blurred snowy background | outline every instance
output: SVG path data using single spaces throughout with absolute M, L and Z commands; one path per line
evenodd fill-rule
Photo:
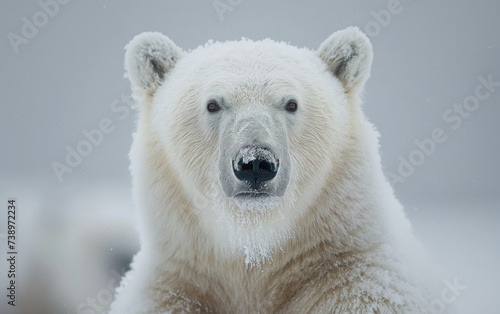
M 18 258 L 17 313 L 102 313 L 109 305 L 113 291 L 138 247 L 128 169 L 128 154 L 136 113 L 130 110 L 130 90 L 128 81 L 123 78 L 123 48 L 132 37 L 143 31 L 161 31 L 183 49 L 192 49 L 210 39 L 222 41 L 244 37 L 255 39 L 271 38 L 314 49 L 334 31 L 356 24 L 370 36 L 374 49 L 372 75 L 366 86 L 364 108 L 367 115 L 380 131 L 382 159 L 387 175 L 392 178 L 396 193 L 413 223 L 415 232 L 424 243 L 442 274 L 443 294 L 436 296 L 436 305 L 448 310 L 450 302 L 461 313 L 498 313 L 500 249 L 500 85 L 500 40 L 500 2 L 496 1 L 275 1 L 214 0 L 204 1 L 85 1 L 42 0 L 38 1 L 1 1 L 0 6 L 0 97 L 1 101 L 0 128 L 0 209 L 0 288 L 6 292 L 7 282 L 6 240 L 7 198 L 16 197 L 18 205 Z M 0 313 L 16 313 L 7 305 L 6 293 L 0 295 Z M 107 123 L 109 132 L 99 137 L 92 131 Z M 446 282 L 455 282 L 467 288 L 450 290 Z M 84 156 L 66 158 L 70 150 L 80 150 Z M 85 134 L 94 134 L 94 143 L 88 147 Z M 442 133 L 439 142 L 432 138 L 434 132 Z M 59 177 L 53 169 L 57 162 Z

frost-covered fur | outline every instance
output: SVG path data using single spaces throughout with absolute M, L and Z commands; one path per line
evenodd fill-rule
M 382 172 L 378 150 L 378 134 L 362 113 L 358 97 L 370 73 L 372 51 L 369 39 L 355 27 L 332 34 L 316 51 L 294 47 L 282 42 L 246 40 L 207 44 L 186 54 L 169 39 L 158 33 L 144 33 L 134 38 L 127 47 L 125 66 L 140 107 L 140 115 L 130 156 L 134 196 L 140 219 L 141 250 L 134 258 L 132 269 L 123 280 L 112 309 L 112 313 L 163 313 L 168 312 L 239 313 L 313 312 L 326 313 L 429 313 L 429 293 L 425 286 L 427 279 L 424 253 L 411 231 L 411 226 Z M 282 182 L 275 195 L 240 200 L 231 194 L 230 185 L 236 182 L 231 172 L 224 168 L 235 155 L 232 151 L 248 140 L 266 142 L 284 160 L 290 156 L 274 180 Z M 215 100 L 222 106 L 219 112 L 207 112 L 207 104 Z M 299 105 L 296 112 L 285 111 L 285 105 L 291 98 Z

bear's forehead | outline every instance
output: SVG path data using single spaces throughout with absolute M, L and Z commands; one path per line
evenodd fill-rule
M 231 67 L 227 67 L 223 70 L 212 73 L 210 79 L 203 79 L 196 85 L 204 90 L 203 94 L 222 97 L 229 101 L 240 103 L 274 103 L 286 95 L 292 94 L 299 89 L 301 85 L 294 76 L 284 69 L 278 69 L 271 66 L 268 70 L 265 65 L 253 64 L 247 62 L 243 64 L 239 63 Z
M 287 90 L 296 90 L 298 86 L 303 86 L 308 80 L 308 73 L 311 68 L 320 67 L 317 63 L 315 53 L 305 48 L 298 48 L 282 42 L 276 42 L 271 40 L 257 41 L 242 40 L 235 42 L 214 43 L 200 47 L 190 52 L 184 59 L 180 68 L 190 73 L 185 76 L 199 87 L 203 86 L 209 92 L 211 90 L 223 92 L 226 96 L 233 95 L 239 98 L 272 97 L 282 97 Z
M 249 77 L 256 77 L 279 75 L 297 72 L 301 66 L 307 66 L 314 58 L 314 53 L 306 48 L 298 48 L 282 42 L 277 42 L 270 40 L 257 41 L 243 40 L 242 41 L 218 42 L 199 47 L 188 54 L 186 61 L 195 68 L 199 70 L 204 70 L 214 73 L 223 73 L 226 75 L 240 77 L 244 76 Z

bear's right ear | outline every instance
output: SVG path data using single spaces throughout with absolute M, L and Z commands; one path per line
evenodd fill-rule
M 169 38 L 162 34 L 157 32 L 145 32 L 136 36 L 129 42 L 125 48 L 125 77 L 128 77 L 131 82 L 134 92 L 143 93 L 153 95 L 157 89 L 163 82 L 167 73 L 174 67 L 176 63 L 183 55 L 183 51 L 172 42 Z

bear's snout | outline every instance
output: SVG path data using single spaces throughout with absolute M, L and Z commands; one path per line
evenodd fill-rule
M 248 182 L 253 190 L 259 190 L 263 182 L 270 181 L 277 175 L 279 167 L 279 160 L 276 159 L 270 150 L 262 147 L 251 146 L 243 148 L 238 154 L 233 162 L 233 170 L 234 174 L 238 180 Z

